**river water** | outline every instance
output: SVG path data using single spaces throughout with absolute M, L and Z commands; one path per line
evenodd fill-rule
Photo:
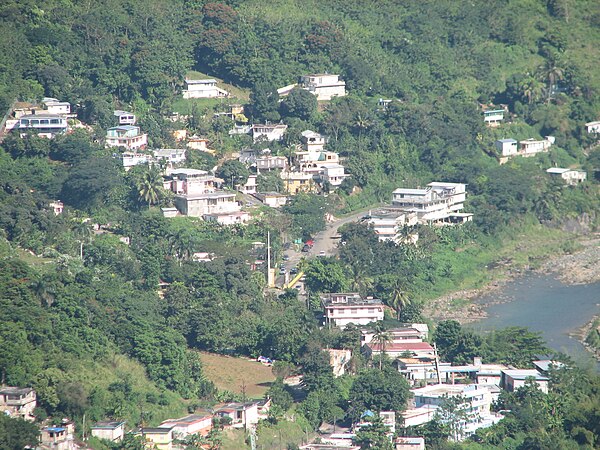
M 469 326 L 477 331 L 484 332 L 511 326 L 524 326 L 531 330 L 540 332 L 550 348 L 570 355 L 578 363 L 593 360 L 591 354 L 574 338 L 570 337 L 568 333 L 574 331 L 589 322 L 594 314 L 600 314 L 600 283 L 580 285 L 566 285 L 550 275 L 531 273 L 510 282 L 500 290 L 481 296 L 476 302 L 486 306 L 488 317 L 473 323 Z

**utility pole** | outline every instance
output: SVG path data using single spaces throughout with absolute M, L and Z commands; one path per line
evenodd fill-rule
M 437 346 L 435 342 L 434 341 L 433 348 L 434 346 L 435 364 L 438 384 L 442 384 L 441 381 L 441 376 L 439 366 L 439 359 L 437 350 Z

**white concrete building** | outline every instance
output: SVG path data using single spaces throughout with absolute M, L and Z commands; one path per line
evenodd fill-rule
M 117 119 L 119 125 L 135 125 L 137 119 L 136 118 L 135 114 L 132 113 L 128 111 L 119 110 L 115 110 L 113 114 Z
M 123 152 L 120 156 L 125 171 L 129 171 L 133 167 L 140 164 L 149 164 L 152 159 L 149 155 L 142 153 L 127 152 Z
M 587 133 L 600 133 L 600 121 L 592 121 L 594 122 L 589 122 L 585 124 L 585 126 Z
M 185 78 L 186 89 L 182 93 L 184 99 L 199 98 L 222 98 L 231 96 L 229 92 L 217 86 L 217 80 L 213 79 L 206 79 L 194 80 Z
M 499 109 L 497 110 L 485 110 L 483 114 L 484 114 L 484 121 L 487 126 L 494 127 L 498 126 L 504 119 L 505 111 L 504 109 Z
M 415 244 L 418 240 L 418 233 L 413 231 L 409 232 L 406 236 L 401 235 L 404 227 L 414 227 L 418 222 L 418 218 L 416 213 L 409 213 L 391 210 L 393 211 L 382 211 L 371 214 L 363 221 L 373 227 L 374 232 L 377 234 L 379 241 L 392 241 L 396 243 L 411 243 Z
M 461 183 L 437 182 L 430 182 L 425 189 L 414 189 L 400 188 L 393 191 L 392 206 L 408 213 L 416 213 L 419 223 L 439 223 L 444 224 L 461 223 L 472 220 L 472 214 L 461 214 L 466 196 L 466 185 Z
M 325 322 L 327 325 L 345 328 L 348 324 L 352 323 L 356 325 L 365 325 L 372 322 L 383 320 L 384 316 L 384 307 L 381 300 L 370 297 L 363 298 L 357 293 L 330 293 L 321 296 L 321 302 L 323 306 L 325 314 Z
M 257 175 L 249 175 L 247 180 L 245 184 L 237 184 L 236 186 L 236 190 L 244 194 L 251 195 L 256 194 L 257 192 Z
M 64 102 L 54 98 L 45 97 L 42 101 L 46 108 L 48 114 L 69 115 L 71 114 L 71 106 L 69 102 Z
M 541 374 L 535 369 L 506 369 L 501 371 L 500 387 L 509 392 L 513 392 L 526 384 L 527 380 L 531 380 L 534 381 L 542 392 L 548 393 L 548 386 L 549 378 Z
M 254 143 L 261 140 L 272 141 L 279 141 L 283 139 L 283 136 L 287 130 L 288 126 L 284 124 L 253 124 L 251 127 L 251 131 Z
M 306 130 L 301 133 L 301 137 L 302 147 L 306 152 L 322 151 L 327 141 L 327 138 L 319 133 L 315 132 L 311 130 Z
M 255 157 L 255 163 L 258 172 L 263 171 L 268 171 L 277 169 L 284 170 L 287 168 L 288 162 L 286 156 L 273 156 L 269 154 L 263 154 L 265 155 Z
M 37 113 L 31 114 L 21 116 L 18 121 L 18 128 L 21 137 L 24 137 L 27 133 L 31 132 L 39 136 L 51 139 L 57 135 L 66 133 L 68 129 L 68 124 L 67 119 L 63 115 L 46 113 Z
M 278 208 L 284 206 L 287 202 L 287 195 L 275 192 L 268 192 L 264 193 L 257 193 L 253 195 L 258 199 L 264 204 L 270 207 L 274 208 Z
M 95 438 L 107 440 L 111 442 L 119 442 L 123 440 L 125 432 L 125 421 L 103 421 L 99 422 L 91 426 L 91 433 Z
M 350 175 L 346 174 L 344 166 L 334 163 L 327 164 L 319 164 L 320 174 L 319 179 L 324 183 L 329 183 L 332 187 L 336 187 L 340 186 L 344 179 L 348 178 Z
M 301 77 L 301 86 L 317 97 L 317 100 L 322 101 L 330 100 L 334 97 L 341 97 L 346 96 L 345 82 L 339 79 L 339 75 L 329 74 L 309 74 Z
M 153 151 L 154 159 L 158 161 L 165 161 L 169 167 L 173 167 L 174 165 L 179 164 L 186 162 L 186 149 L 159 149 Z
M 213 416 L 210 414 L 189 414 L 191 415 L 176 419 L 169 419 L 162 422 L 157 428 L 162 428 L 172 430 L 173 439 L 181 439 L 193 434 L 197 434 L 205 436 L 209 433 L 213 426 L 213 421 L 212 423 Z
M 587 173 L 584 171 L 574 169 L 562 168 L 549 168 L 546 172 L 551 175 L 560 177 L 569 185 L 576 185 L 585 181 L 587 177 Z
M 414 323 L 402 327 L 387 329 L 386 332 L 390 339 L 390 343 L 408 343 L 421 342 L 428 338 L 428 324 Z M 360 339 L 361 345 L 370 344 L 376 334 L 375 330 L 368 328 L 361 329 L 361 337 Z
M 461 440 L 474 433 L 477 429 L 488 427 L 500 421 L 502 416 L 491 413 L 492 395 L 488 386 L 475 384 L 461 385 L 437 384 L 411 390 L 414 396 L 414 407 L 404 412 L 405 426 L 414 426 L 426 423 L 434 419 L 436 411 L 448 397 L 461 396 L 464 400 L 463 407 L 466 414 L 465 419 L 460 423 L 458 432 L 454 439 Z
M 147 143 L 147 134 L 142 133 L 139 127 L 130 125 L 119 125 L 121 126 L 112 127 L 107 130 L 107 134 L 105 139 L 106 143 L 106 147 L 123 147 L 129 150 L 142 149 L 146 147 Z
M 496 147 L 501 156 L 506 157 L 514 156 L 518 154 L 519 149 L 518 148 L 518 142 L 514 139 L 502 139 L 496 141 L 495 144 Z
M 519 150 L 518 154 L 522 156 L 530 156 L 539 153 L 548 151 L 554 141 L 554 137 L 548 136 L 542 140 L 537 140 L 533 138 L 526 139 L 519 142 Z

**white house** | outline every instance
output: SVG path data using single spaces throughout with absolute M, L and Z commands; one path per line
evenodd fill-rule
M 185 78 L 186 88 L 182 93 L 184 99 L 199 98 L 222 98 L 231 96 L 229 92 L 217 86 L 217 80 L 213 79 L 206 79 L 194 80 Z
M 339 75 L 329 74 L 311 74 L 309 75 L 305 75 L 301 77 L 301 86 L 317 97 L 317 100 L 322 101 L 330 100 L 334 97 L 341 97 L 346 96 L 345 82 L 339 79 Z
M 99 422 L 91 426 L 91 435 L 99 439 L 107 440 L 113 442 L 119 442 L 123 440 L 125 432 L 125 421 L 103 421 Z
M 548 393 L 548 386 L 549 378 L 541 374 L 535 369 L 506 369 L 501 371 L 501 375 L 500 386 L 508 392 L 512 392 L 524 386 L 527 380 L 531 380 L 534 381 L 542 392 Z
M 402 342 L 390 343 L 383 346 L 381 344 L 373 342 L 363 345 L 363 350 L 368 357 L 372 357 L 380 355 L 384 353 L 391 358 L 398 358 L 406 356 L 419 359 L 435 359 L 435 350 L 428 342 Z
M 268 192 L 264 193 L 257 193 L 253 195 L 260 200 L 264 204 L 273 208 L 278 208 L 285 205 L 287 202 L 287 197 L 285 194 L 281 194 L 276 192 Z
M 236 186 L 236 190 L 244 194 L 252 195 L 257 193 L 257 175 L 249 175 L 247 180 L 245 184 L 237 184 Z
M 132 113 L 127 111 L 119 110 L 115 110 L 113 114 L 117 119 L 120 126 L 121 125 L 135 125 L 136 121 L 136 116 Z
M 69 102 L 62 102 L 57 99 L 53 98 L 45 97 L 42 101 L 46 108 L 48 114 L 69 115 L 71 112 L 71 106 Z
M 363 221 L 373 228 L 373 230 L 377 235 L 379 241 L 392 241 L 396 243 L 402 242 L 415 244 L 418 240 L 418 233 L 414 231 L 410 231 L 406 236 L 402 236 L 401 230 L 405 227 L 414 227 L 418 222 L 417 213 L 400 212 L 391 210 L 393 211 L 382 211 L 371 214 Z
M 142 149 L 147 145 L 147 134 L 141 133 L 140 128 L 136 126 L 128 125 L 119 125 L 121 126 L 112 127 L 107 130 L 106 141 L 106 147 L 124 147 L 129 150 Z
M 502 108 L 497 110 L 484 110 L 484 121 L 487 126 L 494 127 L 498 126 L 500 122 L 504 121 L 504 116 L 505 112 Z
M 254 143 L 260 140 L 275 141 L 279 141 L 283 139 L 283 136 L 287 130 L 288 126 L 284 124 L 253 124 L 251 127 L 251 131 Z
M 387 329 L 386 332 L 388 335 L 391 343 L 421 342 L 428 337 L 428 324 L 414 323 L 404 326 L 395 328 Z M 360 339 L 361 345 L 370 344 L 376 334 L 377 334 L 375 330 L 370 328 L 361 329 L 361 335 Z
M 222 225 L 232 226 L 233 225 L 241 225 L 245 224 L 250 220 L 250 216 L 248 212 L 244 211 L 230 211 L 232 212 L 212 213 L 204 214 L 203 216 L 204 220 L 216 222 Z
M 466 414 L 460 423 L 458 432 L 452 439 L 461 440 L 474 433 L 477 429 L 488 427 L 500 421 L 502 416 L 491 413 L 492 395 L 489 386 L 472 384 L 460 385 L 437 384 L 411 390 L 414 396 L 414 407 L 404 412 L 405 426 L 414 426 L 426 423 L 434 418 L 436 410 L 445 402 L 448 397 L 460 396 L 464 399 L 463 408 Z
M 381 300 L 370 297 L 363 298 L 357 293 L 330 293 L 321 296 L 321 302 L 323 306 L 325 314 L 325 323 L 331 326 L 335 326 L 341 328 L 345 328 L 348 324 L 352 323 L 356 325 L 365 325 L 372 322 L 383 320 L 384 316 L 384 307 Z
M 180 164 L 186 161 L 186 149 L 159 149 L 153 151 L 154 157 L 158 161 L 164 161 L 171 167 L 176 164 Z
M 140 164 L 148 164 L 152 159 L 149 155 L 141 153 L 128 152 L 124 152 L 120 155 L 122 160 L 122 164 L 125 170 L 125 171 L 129 171 L 133 167 Z
M 419 223 L 460 223 L 472 220 L 472 214 L 462 214 L 459 212 L 463 209 L 466 196 L 466 185 L 461 183 L 437 182 L 430 182 L 425 189 L 414 189 L 400 188 L 393 191 L 392 206 L 408 213 L 416 213 Z
M 569 185 L 576 185 L 585 181 L 587 177 L 587 173 L 584 171 L 574 169 L 562 168 L 550 168 L 546 171 L 549 175 L 560 177 Z
M 68 129 L 68 124 L 67 119 L 63 115 L 46 113 L 37 113 L 24 115 L 19 118 L 18 125 L 18 129 L 21 137 L 24 137 L 28 132 L 32 132 L 41 137 L 52 138 L 59 134 L 64 134 Z
M 258 407 L 258 402 L 247 402 L 243 403 L 234 402 L 223 405 L 215 410 L 215 416 L 228 417 L 231 419 L 231 428 L 243 428 L 248 430 L 257 424 L 259 420 Z
M 267 170 L 268 171 L 272 170 L 277 169 L 285 170 L 287 166 L 288 162 L 286 156 L 273 156 L 269 154 L 264 154 L 264 155 L 256 157 L 255 160 L 256 167 L 258 172 Z
M 316 151 L 321 151 L 323 150 L 327 140 L 325 136 L 324 136 L 319 133 L 309 130 L 304 130 L 301 134 L 300 138 L 302 143 L 302 147 L 305 151 L 309 152 Z
M 594 122 L 589 122 L 585 124 L 586 129 L 587 133 L 600 133 L 600 121 L 592 121 Z
M 162 422 L 157 428 L 164 428 L 172 430 L 174 440 L 175 439 L 181 439 L 193 434 L 198 434 L 204 436 L 208 434 L 212 428 L 213 424 L 212 420 L 213 418 L 212 414 L 193 414 L 177 419 L 169 419 Z
M 49 203 L 49 207 L 52 208 L 55 215 L 59 215 L 63 213 L 64 209 L 64 204 L 63 202 L 59 200 L 55 200 L 55 201 Z
M 340 186 L 344 179 L 348 178 L 351 175 L 345 174 L 345 169 L 342 165 L 334 163 L 330 163 L 326 164 L 319 164 L 320 172 L 320 178 L 322 182 L 328 182 L 331 186 L 336 187 Z
M 495 141 L 495 145 L 501 156 L 506 157 L 514 156 L 518 154 L 518 142 L 514 139 L 503 139 Z
M 533 138 L 526 139 L 519 142 L 519 155 L 524 156 L 530 156 L 539 153 L 548 151 L 554 141 L 554 137 L 548 135 L 545 139 L 541 140 L 537 140 Z

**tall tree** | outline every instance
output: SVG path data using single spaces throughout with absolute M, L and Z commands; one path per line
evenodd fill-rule
M 163 182 L 162 177 L 158 169 L 153 166 L 143 172 L 141 176 L 136 183 L 136 187 L 138 191 L 138 197 L 140 201 L 147 202 L 149 209 L 152 204 L 156 204 L 160 200 L 163 187 Z

